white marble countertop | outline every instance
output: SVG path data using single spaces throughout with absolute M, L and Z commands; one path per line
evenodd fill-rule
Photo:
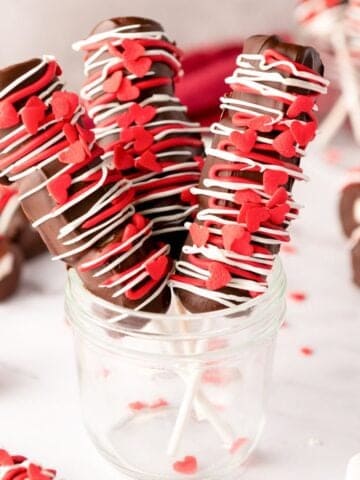
M 337 194 L 346 163 L 358 153 L 345 148 L 344 161 L 339 165 L 331 166 L 313 152 L 305 161 L 307 173 L 312 177 L 312 183 L 298 187 L 297 197 L 307 206 L 293 231 L 294 245 L 298 250 L 297 255 L 283 254 L 290 290 L 304 291 L 308 296 L 306 301 L 298 303 L 289 300 L 288 327 L 280 331 L 274 373 L 274 382 L 265 434 L 244 475 L 244 480 L 344 480 L 347 460 L 360 449 L 360 291 L 351 284 L 346 243 L 340 232 L 337 216 Z M 61 478 L 69 480 L 112 480 L 122 478 L 98 454 L 88 439 L 82 425 L 75 370 L 71 331 L 63 319 L 63 287 L 65 276 L 63 265 L 52 263 L 46 255 L 27 265 L 20 293 L 9 302 L 0 306 L 0 446 L 58 469 Z M 313 356 L 304 356 L 299 350 L 305 346 L 315 349 Z

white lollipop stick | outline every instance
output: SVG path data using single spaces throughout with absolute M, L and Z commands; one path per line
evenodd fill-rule
M 170 456 L 176 456 L 184 430 L 189 419 L 193 406 L 198 410 L 199 414 L 211 424 L 226 447 L 230 448 L 234 441 L 235 435 L 230 425 L 223 422 L 211 403 L 207 399 L 199 390 L 199 385 L 201 378 L 201 371 L 196 371 L 191 377 L 187 377 L 187 388 L 180 407 L 174 428 L 172 432 L 168 446 L 167 453 Z
M 347 467 L 346 480 L 360 480 L 360 453 L 358 453 L 350 459 L 350 460 Z
M 168 456 L 176 456 L 178 450 L 180 445 L 184 430 L 188 422 L 192 409 L 194 408 L 198 418 L 207 420 L 214 428 L 221 440 L 223 444 L 230 448 L 235 438 L 235 435 L 230 425 L 224 422 L 216 411 L 213 406 L 200 390 L 200 383 L 202 372 L 200 367 L 189 376 L 186 374 L 186 381 L 183 374 L 179 374 L 185 381 L 187 386 L 169 442 L 167 452 Z M 180 314 L 186 313 L 185 309 L 178 299 L 174 299 L 176 311 Z M 190 353 L 201 353 L 205 350 L 205 345 L 203 341 L 199 341 L 195 347 L 195 352 Z M 185 321 L 180 321 L 180 330 L 184 332 L 189 331 Z M 190 342 L 184 342 L 190 345 L 184 346 L 184 351 L 188 353 L 192 350 Z
M 197 392 L 198 387 L 201 376 L 199 372 L 195 371 L 189 379 L 188 385 L 185 392 L 178 414 L 175 425 L 172 432 L 168 446 L 167 453 L 170 456 L 176 456 L 183 434 L 184 429 L 189 419 L 194 401 L 195 396 Z
M 179 375 L 186 385 L 186 390 L 170 440 L 167 451 L 169 456 L 175 456 L 179 448 L 184 429 L 190 416 L 193 406 L 198 417 L 207 421 L 211 424 L 214 429 L 223 443 L 230 447 L 234 441 L 235 435 L 230 425 L 224 422 L 212 404 L 202 392 L 199 385 L 201 378 L 201 369 L 188 373 L 179 370 Z M 202 353 L 205 347 L 204 342 L 198 342 L 194 352 L 192 348 L 191 342 L 184 342 L 183 351 L 179 352 L 179 345 L 168 344 L 168 349 L 174 353 Z M 172 301 L 173 308 L 177 314 L 187 314 L 182 305 L 174 295 Z M 179 327 L 181 332 L 187 333 L 188 329 L 185 321 L 180 321 Z M 163 321 L 157 324 L 163 332 L 169 332 L 169 330 Z
M 197 395 L 195 398 L 195 407 L 200 415 L 210 423 L 218 435 L 224 445 L 228 448 L 232 446 L 235 439 L 235 433 L 229 424 L 223 421 L 214 407 L 204 395 L 201 391 L 198 391 Z

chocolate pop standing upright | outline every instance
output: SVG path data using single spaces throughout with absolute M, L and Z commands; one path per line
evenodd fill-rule
M 181 53 L 174 43 L 169 41 L 161 26 L 156 21 L 135 17 L 123 17 L 101 22 L 92 32 L 88 38 L 75 44 L 74 49 L 85 51 L 85 84 L 81 91 L 81 97 L 89 115 L 95 122 L 94 133 L 99 144 L 105 151 L 103 159 L 133 183 L 135 194 L 134 204 L 139 212 L 154 221 L 153 234 L 172 245 L 174 256 L 179 252 L 186 234 L 184 223 L 191 218 L 197 207 L 195 198 L 188 190 L 199 182 L 199 168 L 202 164 L 203 145 L 199 134 L 202 130 L 199 124 L 191 122 L 186 113 L 187 109 L 174 94 L 174 84 L 182 73 L 180 58 Z
M 315 115 L 317 95 L 326 93 L 328 82 L 322 78 L 323 66 L 317 53 L 312 47 L 304 47 L 282 42 L 276 37 L 254 36 L 245 42 L 244 53 L 238 57 L 236 71 L 226 82 L 232 87 L 232 94 L 221 99 L 223 114 L 220 121 L 212 126 L 214 137 L 202 174 L 199 187 L 191 190 L 199 197 L 199 210 L 195 222 L 189 226 L 189 235 L 172 282 L 184 306 L 191 312 L 204 312 L 238 305 L 264 293 L 267 288 L 267 279 L 281 244 L 289 241 L 288 226 L 298 213 L 299 206 L 292 197 L 291 190 L 295 180 L 306 179 L 299 162 L 309 142 L 315 137 L 317 126 Z
M 54 58 L 45 56 L 41 59 L 35 59 L 0 70 L 0 171 L 2 176 L 17 184 L 23 209 L 56 259 L 64 260 L 68 266 L 76 268 L 86 287 L 96 295 L 119 305 L 124 305 L 137 309 L 145 308 L 166 311 L 169 301 L 169 293 L 166 285 L 171 263 L 168 257 L 169 245 L 151 241 L 152 222 L 137 214 L 133 205 L 134 191 L 131 184 L 117 172 L 107 167 L 98 156 L 103 151 L 98 147 L 88 126 L 89 122 L 76 94 L 64 91 L 60 77 L 60 69 Z

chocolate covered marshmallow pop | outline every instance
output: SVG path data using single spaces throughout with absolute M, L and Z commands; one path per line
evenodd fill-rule
M 348 179 L 342 190 L 340 198 L 339 207 L 340 218 L 343 231 L 346 236 L 349 237 L 351 262 L 353 273 L 353 280 L 355 284 L 360 286 L 360 169 L 356 169 L 349 172 Z
M 182 73 L 180 58 L 181 53 L 174 43 L 170 42 L 159 24 L 152 20 L 132 17 L 109 19 L 99 24 L 86 40 L 75 43 L 74 48 L 85 52 L 85 68 L 86 82 L 81 91 L 81 97 L 89 115 L 95 123 L 94 133 L 99 144 L 104 150 L 103 160 L 133 183 L 135 195 L 134 204 L 139 212 L 153 221 L 153 234 L 172 244 L 174 255 L 179 251 L 186 235 L 184 223 L 191 218 L 197 207 L 195 198 L 188 190 L 199 182 L 199 168 L 202 163 L 203 145 L 199 134 L 202 130 L 198 124 L 189 121 L 186 108 L 174 94 L 174 84 Z
M 339 206 L 339 211 L 341 223 L 344 234 L 349 238 L 353 232 L 360 224 L 360 169 L 349 172 L 348 178 L 341 192 Z
M 87 118 L 76 94 L 64 90 L 60 77 L 60 68 L 52 57 L 45 56 L 41 59 L 35 59 L 0 70 L 0 174 L 11 182 L 16 182 L 24 211 L 42 237 L 55 259 L 64 260 L 69 267 L 74 267 L 88 289 L 101 298 L 117 304 L 137 309 L 165 311 L 169 302 L 169 293 L 166 286 L 171 263 L 168 257 L 169 245 L 151 241 L 152 222 L 137 213 L 133 205 L 134 193 L 132 186 L 119 172 L 107 167 L 99 157 L 102 150 L 97 146 Z
M 198 196 L 200 206 L 195 222 L 188 225 L 189 233 L 176 273 L 172 278 L 172 283 L 186 309 L 192 312 L 205 312 L 238 305 L 265 292 L 274 261 L 282 243 L 289 241 L 288 226 L 298 215 L 299 205 L 294 201 L 291 190 L 295 180 L 305 180 L 300 161 L 309 142 L 316 136 L 317 123 L 314 115 L 316 95 L 326 93 L 328 82 L 322 78 L 323 66 L 317 53 L 313 48 L 284 43 L 276 37 L 255 36 L 246 41 L 243 54 L 238 57 L 235 72 L 226 81 L 231 87 L 233 93 L 221 99 L 222 116 L 220 121 L 212 126 L 214 138 L 205 163 L 199 186 L 191 191 Z
M 323 65 L 315 49 L 281 42 L 277 37 L 255 36 L 245 42 L 243 54 L 238 57 L 235 72 L 226 80 L 233 93 L 221 99 L 222 118 L 210 128 L 214 135 L 212 146 L 208 150 L 199 186 L 191 190 L 199 199 L 199 209 L 195 221 L 188 225 L 189 234 L 171 283 L 186 309 L 191 312 L 202 313 L 247 304 L 249 309 L 257 302 L 252 297 L 260 297 L 268 288 L 268 278 L 282 243 L 289 241 L 288 226 L 298 213 L 299 206 L 292 197 L 291 190 L 295 180 L 305 180 L 300 161 L 307 145 L 315 136 L 317 124 L 314 114 L 316 96 L 326 92 L 328 82 L 322 78 Z M 177 450 L 193 406 L 192 398 L 197 394 L 200 373 L 194 375 L 183 398 L 168 446 L 168 454 L 174 454 Z

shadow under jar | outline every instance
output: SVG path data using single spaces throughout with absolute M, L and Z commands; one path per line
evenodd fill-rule
M 66 298 L 66 313 L 74 332 L 84 422 L 91 437 L 99 451 L 128 477 L 137 480 L 169 480 L 187 478 L 206 480 L 238 480 L 242 465 L 256 445 L 262 433 L 276 338 L 285 313 L 285 277 L 281 264 L 276 262 L 267 293 L 239 307 L 206 314 L 174 314 L 162 315 L 126 310 L 102 301 L 85 290 L 75 272 L 70 269 Z

